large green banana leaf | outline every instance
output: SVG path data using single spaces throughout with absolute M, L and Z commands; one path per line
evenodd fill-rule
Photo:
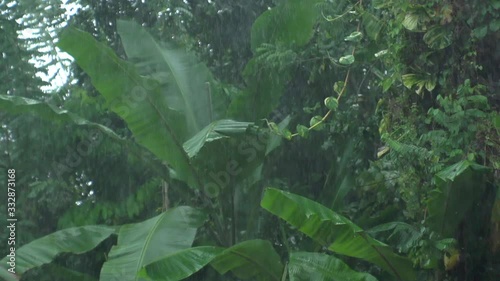
M 216 140 L 224 138 L 228 138 L 231 136 L 240 135 L 244 134 L 249 126 L 254 123 L 245 122 L 241 122 L 230 120 L 225 119 L 213 122 L 195 135 L 190 139 L 184 143 L 184 149 L 190 157 L 195 157 L 205 144 Z
M 216 118 L 221 117 L 221 113 L 214 112 L 221 100 L 218 92 L 214 86 L 214 82 L 212 76 L 208 68 L 204 64 L 200 63 L 194 55 L 187 53 L 184 49 L 160 46 L 147 31 L 135 22 L 120 20 L 117 23 L 117 29 L 123 43 L 124 48 L 128 58 L 136 64 L 137 68 L 142 75 L 149 75 L 156 78 L 162 84 L 162 92 L 168 100 L 168 106 L 173 109 L 184 113 L 187 120 L 187 127 L 189 136 L 193 135 L 201 130 Z
M 17 249 L 15 253 L 15 267 L 16 273 L 21 274 L 30 269 L 49 263 L 58 255 L 62 253 L 71 253 L 80 254 L 91 250 L 104 240 L 116 232 L 115 227 L 103 226 L 84 226 L 61 230 L 48 235 L 33 241 Z M 7 256 L 1 260 L 2 266 L 7 265 L 11 257 Z
M 485 183 L 481 177 L 481 172 L 487 168 L 468 160 L 464 160 L 446 168 L 435 176 L 437 188 L 431 192 L 427 203 L 429 214 L 427 220 L 431 228 L 438 233 L 444 238 L 453 236 L 458 226 L 464 217 L 465 213 L 469 210 L 483 192 L 485 187 Z
M 333 256 L 321 253 L 299 252 L 290 253 L 290 260 L 288 264 L 288 274 L 291 281 L 313 280 L 318 281 L 377 281 L 377 279 L 370 274 L 357 272 L 353 270 L 341 260 Z
M 415 280 L 416 276 L 410 260 L 395 254 L 389 246 L 371 237 L 359 227 L 349 220 L 318 203 L 309 199 L 274 188 L 270 188 L 265 191 L 261 206 L 265 209 L 285 220 L 302 232 L 311 237 L 323 245 L 327 246 L 329 250 L 341 254 L 362 259 L 375 264 L 379 266 L 400 280 L 408 281 Z
M 81 117 L 65 110 L 58 108 L 47 103 L 23 97 L 6 95 L 0 95 L 0 110 L 13 114 L 17 114 L 32 113 L 39 117 L 55 122 L 72 123 L 77 125 L 93 127 L 99 130 L 105 134 L 117 140 L 123 141 L 123 139 L 112 130 L 106 126 L 88 121 Z
M 182 113 L 172 109 L 169 104 L 169 100 L 162 90 L 157 80 L 140 75 L 132 64 L 118 58 L 109 47 L 97 41 L 89 34 L 74 28 L 67 28 L 60 36 L 59 47 L 73 56 L 77 63 L 91 78 L 93 85 L 105 98 L 109 105 L 111 110 L 123 118 L 139 143 L 151 151 L 160 159 L 167 162 L 175 171 L 178 178 L 183 180 L 193 187 L 201 186 L 195 169 L 191 164 L 188 156 L 181 145 L 188 138 L 186 117 Z M 190 75 L 196 76 L 196 72 Z
M 204 267 L 214 259 L 219 254 L 224 250 L 223 248 L 208 246 L 199 246 L 201 247 L 188 248 L 165 256 L 143 268 L 140 273 L 140 277 L 143 277 L 147 279 L 158 281 L 175 281 L 184 279 L 195 273 Z
M 184 206 L 171 209 L 153 218 L 139 223 L 126 225 L 122 226 L 118 234 L 118 244 L 111 249 L 108 259 L 104 264 L 101 270 L 100 281 L 110 281 L 119 280 L 123 281 L 136 280 L 144 280 L 139 275 L 140 270 L 145 266 L 167 256 L 190 247 L 194 240 L 198 227 L 202 225 L 206 217 L 199 211 L 190 207 Z
M 231 270 L 238 278 L 246 280 L 249 279 L 262 281 L 273 280 L 280 281 L 283 270 L 283 266 L 278 255 L 269 241 L 261 240 L 248 240 L 235 245 L 225 250 L 210 263 L 220 274 L 224 274 Z

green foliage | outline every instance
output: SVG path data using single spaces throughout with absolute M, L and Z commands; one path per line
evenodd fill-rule
M 117 140 L 122 140 L 122 138 L 111 129 L 103 125 L 88 121 L 75 114 L 59 108 L 53 105 L 47 103 L 32 99 L 16 96 L 0 95 L 0 107 L 4 112 L 8 112 L 12 114 L 17 114 L 30 113 L 34 114 L 38 117 L 61 124 L 62 123 L 72 123 L 81 126 L 86 126 L 97 129 L 109 136 Z
M 203 222 L 205 218 L 201 212 L 189 207 L 177 207 L 148 220 L 136 224 L 132 224 L 121 226 L 118 233 L 118 243 L 111 250 L 109 254 L 108 259 L 103 265 L 100 276 L 100 280 L 113 280 L 116 278 L 123 278 L 129 280 L 139 280 L 139 271 L 146 265 L 159 260 L 178 251 L 191 247 L 195 237 L 197 229 Z
M 231 270 L 238 278 L 245 280 L 249 279 L 264 280 L 281 280 L 281 275 L 283 271 L 283 266 L 281 263 L 279 255 L 274 250 L 272 245 L 269 241 L 259 240 L 248 240 L 225 250 L 215 259 L 213 260 L 211 264 L 220 274 L 224 274 Z
M 481 181 L 479 173 L 486 168 L 469 160 L 465 160 L 450 166 L 436 174 L 437 189 L 430 192 L 428 201 L 429 217 L 427 218 L 429 226 L 442 237 L 452 237 L 461 221 L 462 221 L 465 215 L 473 205 L 474 201 L 478 200 L 485 189 L 485 185 Z
M 91 250 L 108 237 L 116 232 L 115 227 L 103 226 L 85 226 L 61 230 L 44 237 L 31 242 L 17 249 L 15 253 L 15 272 L 21 274 L 28 270 L 49 263 L 58 255 L 62 253 L 71 253 L 80 254 Z M 2 264 L 6 264 L 9 260 L 9 255 L 2 260 Z
M 21 244 L 62 227 L 89 224 L 124 224 L 118 234 L 118 246 L 94 241 L 84 248 L 95 250 L 83 256 L 56 257 L 61 251 L 51 252 L 41 260 L 52 263 L 23 275 L 23 279 L 36 280 L 59 275 L 96 279 L 102 269 L 103 279 L 198 280 L 305 280 L 313 279 L 336 280 L 414 280 L 416 274 L 423 280 L 496 280 L 498 275 L 498 187 L 499 148 L 498 87 L 498 1 L 419 1 L 397 0 L 355 1 L 277 1 L 274 7 L 264 1 L 148 1 L 131 5 L 128 1 L 108 1 L 106 8 L 96 1 L 85 1 L 71 22 L 88 33 L 69 28 L 62 34 L 58 44 L 70 53 L 82 69 L 73 69 L 73 82 L 49 97 L 34 89 L 41 85 L 28 61 L 35 54 L 16 49 L 21 14 L 49 26 L 39 4 L 36 9 L 5 8 L 0 21 L 3 51 L 1 73 L 8 78 L 0 99 L 2 125 L 0 136 L 0 168 L 20 166 L 20 184 L 30 189 L 19 198 Z M 59 163 L 88 136 L 87 127 L 107 136 L 74 165 Z M 184 209 L 206 214 L 209 220 L 195 219 L 183 230 L 177 211 Z M 258 207 L 264 186 L 279 185 L 284 190 L 265 190 L 262 207 L 293 225 L 289 227 Z M 192 205 L 201 210 L 175 208 L 155 217 L 158 210 L 167 208 L 171 206 Z M 449 256 L 460 257 L 451 271 Z M 136 19 L 138 24 L 122 21 L 119 17 Z M 36 38 L 52 46 L 53 38 Z M 60 8 L 45 13 L 58 15 Z M 90 267 L 92 276 L 82 276 Z M 52 122 L 39 122 L 37 116 Z M 186 46 L 188 53 L 176 46 Z
M 199 247 L 193 247 L 177 251 L 147 265 L 140 271 L 139 276 L 140 277 L 152 280 L 182 280 L 197 272 L 209 263 L 224 250 L 220 248 L 211 246 L 203 246 Z
M 319 253 L 295 252 L 290 254 L 290 261 L 288 265 L 289 276 L 291 281 L 308 279 L 321 280 L 337 280 L 370 281 L 376 281 L 377 279 L 371 275 L 366 273 L 359 273 L 352 270 L 341 260 L 333 256 Z
M 239 120 L 246 120 L 253 121 L 266 117 L 277 105 L 280 97 L 285 89 L 285 85 L 291 78 L 291 72 L 296 56 L 293 50 L 307 44 L 313 35 L 313 29 L 318 14 L 314 4 L 321 1 L 316 0 L 306 1 L 298 1 L 294 0 L 285 2 L 275 8 L 265 12 L 253 23 L 251 31 L 251 48 L 256 56 L 248 62 L 242 74 L 248 87 L 233 99 L 228 110 L 228 115 Z M 272 75 L 279 70 L 280 76 Z
M 89 34 L 75 29 L 67 29 L 61 36 L 58 46 L 71 54 L 79 64 L 93 79 L 93 85 L 103 94 L 111 109 L 126 121 L 128 126 L 140 144 L 147 148 L 160 159 L 167 162 L 175 169 L 177 176 L 187 182 L 190 186 L 200 187 L 197 176 L 182 145 L 189 135 L 186 129 L 190 128 L 180 112 L 176 111 L 169 107 L 169 100 L 162 97 L 158 82 L 140 75 L 132 65 L 120 59 L 106 46 L 95 41 Z M 185 76 L 182 80 L 176 79 L 175 87 L 182 89 L 186 88 L 189 81 Z M 187 112 L 188 120 L 194 120 L 192 116 L 193 112 Z
M 219 120 L 214 122 L 207 126 L 190 139 L 185 142 L 183 146 L 185 150 L 189 157 L 193 157 L 197 155 L 197 154 L 205 144 L 219 139 L 226 138 L 230 136 L 235 136 L 244 134 L 252 123 L 246 122 L 239 122 L 231 120 Z
M 121 20 L 117 22 L 117 31 L 121 38 L 128 59 L 134 62 L 139 73 L 158 81 L 166 100 L 165 104 L 172 110 L 183 113 L 186 119 L 185 123 L 188 136 L 192 136 L 217 118 L 223 117 L 223 112 L 215 112 L 216 105 L 223 103 L 220 94 L 215 91 L 214 82 L 210 72 L 204 64 L 199 62 L 195 56 L 179 48 L 167 47 L 161 47 L 146 30 L 134 22 Z M 156 105 L 161 109 L 161 102 Z M 128 91 L 134 91 L 133 87 Z M 136 92 L 142 89 L 135 89 Z M 182 136 L 178 137 L 182 140 Z
M 299 47 L 307 44 L 313 35 L 313 29 L 316 19 L 319 15 L 315 6 L 316 3 L 323 2 L 320 0 L 308 0 L 306 1 L 293 0 L 284 2 L 276 7 L 265 12 L 256 20 L 252 26 L 251 37 L 251 49 L 255 50 L 265 43 L 271 44 L 280 43 L 289 48 Z
M 389 246 L 372 238 L 359 227 L 346 218 L 315 202 L 297 195 L 275 189 L 267 189 L 261 204 L 263 208 L 285 220 L 302 232 L 311 237 L 332 251 L 340 254 L 363 259 L 378 265 L 393 275 L 399 280 L 417 280 L 411 265 L 410 261 L 393 253 Z
M 103 223 L 114 225 L 129 221 L 139 216 L 149 209 L 154 209 L 155 203 L 158 204 L 156 199 L 157 197 L 158 188 L 161 184 L 161 180 L 157 178 L 152 179 L 140 186 L 136 192 L 129 195 L 120 202 L 108 201 L 100 200 L 96 202 L 91 200 L 82 201 L 80 206 L 76 206 L 66 211 L 58 220 L 58 225 L 61 229 L 74 226 L 79 226 Z

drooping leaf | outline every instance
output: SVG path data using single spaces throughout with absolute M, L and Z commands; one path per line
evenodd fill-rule
M 192 275 L 204 267 L 225 249 L 222 248 L 210 246 L 202 246 L 200 247 L 189 248 L 175 252 L 164 257 L 160 257 L 160 259 L 147 265 L 140 271 L 139 276 L 145 278 L 157 281 L 173 281 L 182 280 Z
M 104 264 L 101 270 L 100 281 L 115 280 L 140 280 L 139 276 L 139 272 L 143 267 L 164 257 L 175 253 L 181 250 L 191 247 L 195 237 L 198 227 L 201 226 L 205 219 L 204 215 L 199 211 L 190 207 L 184 206 L 171 209 L 155 217 L 139 223 L 125 225 L 120 228 L 117 245 L 112 248 L 109 254 L 108 259 Z
M 292 225 L 321 244 L 327 246 L 329 250 L 341 254 L 362 259 L 375 264 L 379 266 L 400 280 L 416 280 L 416 276 L 412 266 L 411 261 L 394 253 L 389 246 L 371 237 L 359 227 L 346 218 L 338 214 L 318 203 L 300 196 L 296 195 L 280 190 L 272 188 L 268 188 L 265 193 L 261 203 L 263 208 L 285 220 Z
M 115 227 L 103 226 L 84 226 L 61 230 L 35 240 L 17 249 L 15 253 L 15 265 L 16 273 L 21 274 L 30 269 L 49 263 L 61 253 L 70 253 L 81 254 L 91 250 L 103 241 L 116 232 Z M 6 265 L 10 258 L 8 255 L 1 260 L 1 264 Z
M 112 110 L 124 119 L 139 144 L 145 147 L 155 154 L 158 158 L 172 166 L 178 178 L 185 181 L 191 186 L 196 187 L 200 185 L 195 169 L 190 165 L 190 160 L 182 146 L 188 135 L 186 131 L 187 123 L 184 115 L 170 108 L 169 101 L 162 91 L 158 82 L 154 79 L 139 75 L 133 65 L 117 57 L 110 48 L 98 42 L 89 34 L 74 28 L 67 28 L 60 36 L 58 46 L 73 56 L 78 65 L 91 77 L 93 85 L 104 97 Z
M 27 98 L 17 96 L 5 95 L 0 95 L 0 110 L 13 114 L 18 114 L 31 113 L 41 118 L 55 122 L 70 123 L 81 126 L 87 126 L 95 128 L 107 135 L 117 140 L 123 141 L 123 138 L 118 135 L 111 129 L 103 125 L 91 122 L 72 113 L 54 106 L 47 103 Z
M 487 169 L 483 166 L 479 165 L 469 160 L 464 160 L 446 168 L 435 176 L 437 188 L 431 192 L 427 203 L 429 214 L 427 220 L 432 229 L 444 237 L 452 237 L 465 214 L 472 206 L 475 201 L 474 198 L 478 198 L 485 188 L 485 184 L 481 178 L 481 172 Z
M 224 274 L 230 271 L 237 277 L 245 280 L 250 279 L 266 281 L 267 280 L 280 280 L 281 274 L 283 270 L 283 266 L 278 255 L 269 241 L 259 240 L 248 240 L 235 245 L 234 246 L 223 251 L 217 258 L 213 260 L 211 264 L 220 274 Z
M 254 123 L 246 122 L 241 122 L 230 120 L 223 119 L 225 120 L 219 120 L 212 123 L 207 126 L 190 139 L 184 143 L 183 147 L 186 152 L 190 158 L 194 157 L 206 143 L 214 141 L 223 138 L 227 138 L 231 136 L 240 135 L 244 134 L 249 126 Z
M 291 281 L 314 280 L 323 280 L 342 281 L 346 280 L 355 281 L 376 281 L 377 279 L 373 276 L 367 273 L 361 273 L 353 270 L 341 260 L 333 256 L 321 253 L 299 252 L 290 253 L 290 260 L 288 266 L 288 272 Z
M 463 174 L 466 170 L 470 169 L 478 171 L 483 171 L 487 170 L 487 167 L 483 166 L 471 161 L 467 160 L 463 160 L 444 169 L 440 172 L 436 174 L 437 177 L 445 181 L 455 181 L 455 179 Z
M 194 55 L 188 53 L 183 49 L 171 47 L 161 47 L 146 30 L 136 23 L 132 21 L 117 20 L 117 31 L 121 38 L 126 53 L 129 59 L 135 62 L 141 75 L 154 75 L 160 82 L 163 89 L 162 92 L 166 97 L 168 101 L 168 106 L 173 109 L 184 113 L 187 119 L 188 133 L 191 136 L 198 132 L 210 123 L 221 117 L 223 113 L 213 111 L 219 101 L 219 93 L 215 91 L 213 78 L 209 70 L 205 65 L 198 61 Z

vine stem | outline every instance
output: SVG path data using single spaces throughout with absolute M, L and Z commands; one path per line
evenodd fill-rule
M 350 74 L 351 68 L 349 68 L 347 72 L 344 80 L 344 84 L 336 100 L 338 104 L 340 100 L 346 91 Z M 332 110 L 330 109 L 322 118 L 322 119 L 308 128 L 308 131 L 310 131 L 317 127 L 321 124 L 325 122 L 328 117 L 332 114 Z M 353 47 L 351 54 L 353 57 L 356 51 L 356 47 Z M 358 22 L 357 28 L 356 31 L 359 32 L 361 23 L 362 22 Z M 291 139 L 292 138 L 299 135 L 299 133 L 295 133 L 291 135 Z M 362 7 L 363 2 L 364 1 L 360 0 L 357 4 Z

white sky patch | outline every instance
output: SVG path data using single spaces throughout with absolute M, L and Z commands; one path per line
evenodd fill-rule
M 56 28 L 60 30 L 67 25 L 67 20 L 76 13 L 78 9 L 83 7 L 77 3 L 66 3 L 69 1 L 63 0 L 61 2 L 61 7 L 67 11 L 63 15 L 65 19 L 60 25 L 55 28 L 50 29 L 46 31 L 52 41 L 47 47 L 38 48 L 38 51 L 46 53 L 43 55 L 34 57 L 29 60 L 36 68 L 47 70 L 47 74 L 39 72 L 35 75 L 39 77 L 44 81 L 50 82 L 50 85 L 41 87 L 41 90 L 48 93 L 56 90 L 63 86 L 67 83 L 70 76 L 68 69 L 73 59 L 70 55 L 56 47 L 51 47 L 55 45 L 57 38 L 57 33 Z M 34 28 L 26 28 L 20 32 L 19 37 L 23 39 L 34 38 L 39 38 L 40 29 Z M 40 45 L 34 44 L 28 48 L 31 49 L 37 48 Z M 17 22 L 21 25 L 25 17 L 24 17 Z M 51 10 L 50 5 L 44 10 Z M 54 64 L 50 64 L 53 62 L 57 62 Z

